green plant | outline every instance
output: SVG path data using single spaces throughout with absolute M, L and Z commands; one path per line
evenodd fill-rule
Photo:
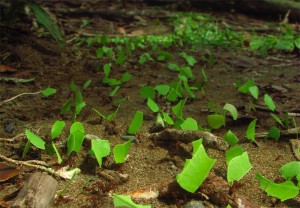
M 197 62 L 193 56 L 188 55 L 184 52 L 182 52 L 181 51 L 180 56 L 182 56 L 189 65 L 190 66 L 194 66 Z
M 57 120 L 53 125 L 51 131 L 51 138 L 52 140 L 51 145 L 57 156 L 58 160 L 58 164 L 61 164 L 62 163 L 62 159 L 56 147 L 54 142 L 55 138 L 60 135 L 65 126 L 65 122 L 63 121 Z
M 228 131 L 224 137 L 224 140 L 230 145 L 228 146 L 233 146 L 238 142 L 238 138 L 236 136 L 232 131 L 228 130 Z
M 192 141 L 193 147 L 193 155 L 192 159 L 187 159 L 183 169 L 182 171 L 176 178 L 177 181 L 181 187 L 189 192 L 194 193 L 201 185 L 207 176 L 214 164 L 216 160 L 208 157 L 202 144 L 202 139 L 200 139 L 193 142 Z
M 154 61 L 154 60 L 149 53 L 145 52 L 147 53 L 145 53 L 140 56 L 138 63 L 139 61 L 139 65 L 140 63 L 141 65 L 147 62 L 148 61 Z

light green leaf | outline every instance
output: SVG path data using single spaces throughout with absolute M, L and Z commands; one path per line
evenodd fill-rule
M 47 97 L 56 93 L 56 89 L 48 87 L 47 89 L 46 87 L 46 89 L 42 91 L 42 94 Z
M 279 117 L 272 113 L 271 114 L 271 115 L 275 120 L 277 122 L 282 126 L 284 127 L 284 125 L 280 119 Z
M 234 146 L 238 141 L 238 139 L 234 133 L 229 130 L 224 137 L 224 139 L 229 145 L 230 146 Z
M 180 100 L 176 105 L 172 107 L 172 110 L 174 114 L 177 118 L 182 118 L 182 112 L 184 105 L 186 101 L 186 99 L 184 100 Z
M 255 130 L 257 119 L 253 120 L 248 126 L 246 132 L 246 137 L 253 142 L 255 142 Z
M 162 112 L 163 117 L 164 121 L 170 125 L 173 125 L 174 123 L 173 119 L 166 113 L 164 112 Z
M 264 97 L 264 101 L 267 106 L 270 110 L 274 112 L 275 109 L 275 105 L 272 98 L 267 94 L 265 94 Z
M 232 185 L 233 183 L 233 181 L 237 180 L 237 181 L 241 179 L 252 167 L 248 157 L 248 153 L 246 152 L 244 152 L 244 153 L 231 159 L 228 164 L 227 177 L 227 179 L 228 183 Z
M 58 136 L 61 132 L 65 126 L 65 122 L 63 121 L 57 120 L 53 125 L 51 131 L 51 136 L 52 140 Z
M 299 183 L 300 181 L 300 161 L 293 161 L 284 165 L 278 170 L 282 177 L 286 179 L 287 180 L 291 180 L 295 176 Z
M 184 167 L 182 171 L 176 178 L 177 181 L 182 188 L 189 192 L 194 193 L 201 185 L 207 176 L 214 164 L 216 160 L 208 157 L 202 144 L 202 139 L 192 142 L 193 146 L 193 155 L 192 159 L 187 159 Z
M 228 165 L 230 161 L 234 158 L 243 154 L 244 152 L 243 148 L 239 146 L 236 146 L 231 148 L 225 152 L 226 162 L 227 166 Z
M 68 150 L 68 157 L 74 150 L 77 154 L 82 145 L 82 143 L 84 139 L 84 128 L 81 122 L 76 122 L 74 123 L 73 123 L 70 129 L 70 134 L 67 142 Z
M 151 111 L 155 113 L 159 111 L 160 110 L 158 105 L 150 98 L 148 98 L 147 101 L 147 105 L 150 109 Z
M 110 152 L 110 144 L 108 140 L 105 140 L 93 139 L 91 143 L 91 149 L 95 155 L 95 156 L 100 167 L 101 169 L 102 165 L 102 158 L 108 156 Z
M 269 131 L 267 137 L 268 138 L 273 138 L 277 140 L 280 138 L 280 130 L 277 128 L 273 126 L 272 126 Z
M 245 94 L 249 92 L 249 88 L 253 86 L 254 86 L 254 81 L 253 80 L 249 80 L 241 86 L 239 87 L 238 91 L 244 93 Z
M 295 197 L 299 194 L 299 189 L 294 183 L 290 181 L 286 181 L 282 183 L 276 183 L 267 179 L 261 175 L 257 173 L 256 177 L 260 182 L 261 186 L 260 188 L 264 190 L 269 196 L 272 196 L 278 198 L 282 201 L 283 201 L 294 198 Z
M 189 118 L 186 118 L 184 122 L 181 124 L 181 128 L 184 130 L 198 130 L 198 125 L 197 121 L 192 118 L 188 117 Z
M 155 90 L 159 91 L 158 92 L 158 94 L 163 95 L 167 95 L 168 94 L 170 90 L 170 86 L 168 85 L 158 85 L 155 87 Z
M 123 144 L 117 144 L 114 148 L 113 150 L 115 162 L 118 164 L 119 163 L 124 163 L 127 155 L 128 155 L 129 150 L 132 142 L 132 140 L 130 140 L 128 141 Z
M 71 105 L 72 99 L 71 98 L 67 100 L 63 106 L 61 110 L 61 112 L 62 114 L 70 111 L 71 107 Z
M 139 205 L 133 202 L 130 196 L 126 196 L 114 194 L 113 197 L 114 207 L 120 207 L 120 206 L 132 208 L 151 208 L 151 205 Z
M 32 144 L 38 148 L 44 150 L 45 150 L 45 142 L 38 136 L 29 130 L 27 128 L 25 132 L 26 136 L 30 142 Z
M 207 117 L 207 121 L 210 127 L 214 129 L 218 129 L 222 126 L 225 125 L 225 117 L 222 115 L 215 114 L 213 115 L 208 115 Z
M 143 112 L 139 111 L 137 111 L 133 119 L 130 124 L 129 128 L 127 132 L 129 134 L 134 134 L 141 128 L 143 120 Z
M 250 88 L 249 86 L 249 91 L 252 96 L 256 99 L 258 99 L 259 94 L 259 90 L 257 86 L 251 86 Z
M 133 76 L 129 73 L 127 72 L 123 74 L 121 78 L 121 82 L 124 83 L 129 81 L 132 77 Z
M 234 105 L 227 103 L 226 103 L 223 108 L 225 110 L 231 113 L 232 116 L 234 120 L 237 120 L 238 114 L 236 107 Z
M 180 54 L 186 61 L 190 66 L 194 66 L 197 61 L 196 61 L 194 57 L 186 54 L 185 52 L 181 52 Z
M 114 112 L 107 116 L 106 120 L 109 121 L 113 121 L 115 118 L 120 106 L 118 106 L 116 110 Z
M 87 80 L 83 85 L 83 90 L 87 89 L 87 87 L 91 84 L 91 80 Z
M 113 97 L 117 92 L 121 86 L 116 86 L 113 91 L 109 94 L 109 97 Z
M 151 98 L 152 100 L 155 96 L 155 89 L 153 87 L 149 86 L 146 86 L 142 87 L 140 92 L 141 96 L 145 98 L 146 99 Z
M 103 67 L 103 69 L 105 77 L 109 77 L 111 70 L 111 64 L 110 63 L 106 63 Z
M 86 103 L 84 102 L 79 103 L 81 104 L 76 105 L 75 110 L 75 114 L 78 115 L 79 115 L 82 109 L 82 108 L 86 106 Z

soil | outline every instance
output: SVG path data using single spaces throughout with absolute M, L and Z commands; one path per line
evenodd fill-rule
M 57 169 L 68 165 L 72 168 L 79 167 L 81 171 L 72 182 L 61 197 L 55 199 L 53 207 L 113 207 L 112 194 L 134 193 L 147 187 L 153 187 L 175 179 L 183 168 L 185 160 L 192 157 L 192 145 L 171 141 L 153 141 L 148 138 L 149 130 L 155 123 L 155 114 L 149 110 L 144 99 L 140 95 L 141 86 L 167 84 L 178 79 L 176 72 L 167 69 L 167 62 L 148 62 L 142 65 L 138 63 L 139 57 L 144 51 L 140 49 L 135 50 L 123 65 L 113 64 L 111 76 L 119 78 L 127 71 L 133 76 L 129 82 L 122 84 L 115 98 L 111 99 L 108 94 L 114 89 L 102 83 L 105 74 L 100 70 L 108 60 L 96 58 L 97 45 L 77 44 L 71 41 L 62 50 L 43 28 L 35 29 L 31 21 L 26 18 L 18 21 L 8 29 L 1 31 L 1 64 L 12 68 L 0 71 L 0 76 L 26 79 L 35 78 L 33 82 L 22 83 L 0 80 L 0 100 L 3 101 L 24 92 L 36 92 L 50 87 L 57 89 L 57 93 L 49 97 L 38 95 L 24 95 L 0 106 L 0 138 L 11 138 L 30 129 L 49 143 L 51 127 L 58 118 L 67 122 L 67 129 L 72 123 L 71 113 L 60 115 L 61 107 L 71 95 L 70 84 L 73 80 L 79 88 L 88 80 L 92 81 L 90 86 L 82 94 L 87 105 L 76 119 L 84 124 L 85 134 L 93 134 L 102 139 L 108 139 L 112 147 L 125 141 L 120 138 L 126 134 L 129 125 L 136 111 L 144 111 L 144 122 L 137 135 L 138 141 L 132 144 L 127 160 L 124 164 L 116 165 L 111 154 L 104 160 L 102 168 L 98 167 L 96 160 L 87 154 L 90 145 L 86 141 L 80 152 L 67 159 L 65 146 L 59 149 L 63 157 L 63 164 L 58 166 L 56 157 L 49 156 L 46 152 L 31 147 L 25 158 L 21 158 L 26 141 L 25 136 L 11 143 L 1 142 L 0 154 L 18 160 L 42 160 Z M 226 126 L 211 132 L 222 138 L 230 128 L 239 138 L 239 144 L 248 154 L 253 167 L 234 187 L 233 192 L 243 195 L 255 207 L 300 207 L 300 195 L 293 199 L 281 202 L 269 196 L 262 190 L 256 176 L 257 172 L 271 180 L 282 182 L 278 169 L 286 163 L 297 160 L 294 156 L 289 139 L 299 139 L 295 136 L 278 139 L 258 139 L 258 146 L 245 138 L 246 127 L 253 119 L 257 119 L 256 132 L 267 132 L 272 125 L 281 128 L 270 115 L 263 103 L 263 94 L 268 93 L 276 103 L 276 115 L 284 120 L 286 112 L 299 114 L 300 104 L 300 87 L 299 54 L 293 53 L 273 52 L 262 58 L 257 52 L 242 48 L 200 47 L 192 51 L 190 46 L 166 48 L 175 57 L 175 61 L 180 65 L 186 64 L 179 54 L 183 51 L 199 60 L 192 69 L 196 78 L 192 85 L 203 80 L 200 69 L 204 68 L 208 79 L 204 86 L 204 93 L 197 93 L 196 99 L 188 99 L 183 112 L 184 117 L 192 117 L 203 127 L 208 127 L 206 116 L 213 113 L 208 108 L 209 101 L 221 107 L 227 102 L 236 106 L 239 112 L 239 118 L 235 121 L 227 115 Z M 69 9 L 86 9 L 106 6 L 117 7 L 113 4 L 103 3 L 43 3 L 56 17 L 64 33 L 64 39 L 68 40 L 88 34 L 99 33 L 113 37 L 125 35 L 163 34 L 172 33 L 172 27 L 165 18 L 159 19 L 162 26 L 155 26 L 155 21 L 146 16 L 141 16 L 145 21 L 143 25 L 135 18 L 123 18 L 117 15 L 113 20 L 93 13 L 68 13 Z M 137 203 L 150 204 L 154 207 L 181 207 L 192 199 L 205 201 L 207 207 L 218 207 L 218 202 L 189 194 L 178 195 L 170 193 L 170 197 L 161 197 L 150 199 L 136 199 Z M 14 199 L 14 194 L 36 169 L 19 166 L 21 171 L 16 177 L 1 183 L 0 200 L 10 202 Z M 229 24 L 234 22 L 234 28 L 243 28 L 243 26 L 265 27 L 269 22 L 233 13 L 212 14 Z M 260 98 L 255 102 L 257 110 L 249 109 L 249 100 L 252 96 L 239 93 L 234 85 L 238 79 L 243 82 L 253 78 L 260 90 Z M 206 147 L 206 153 L 217 161 L 211 172 L 226 180 L 226 167 L 224 151 Z M 107 116 L 115 110 L 111 102 L 124 96 L 127 100 L 121 104 L 115 120 L 111 123 L 102 119 L 93 111 L 93 107 Z M 65 144 L 68 136 L 68 129 L 58 138 L 60 144 Z M 69 181 L 58 178 L 58 190 L 63 189 Z M 203 57 L 215 56 L 215 64 L 208 64 Z M 165 99 L 157 98 L 156 102 L 163 108 L 167 105 Z M 89 24 L 81 30 L 80 25 L 84 19 L 91 20 Z M 296 116 L 294 122 L 299 125 L 300 118 Z M 143 5 L 140 10 L 153 9 Z

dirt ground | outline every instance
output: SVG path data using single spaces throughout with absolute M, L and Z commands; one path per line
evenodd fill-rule
M 62 50 L 49 35 L 32 28 L 32 22 L 27 20 L 18 21 L 18 29 L 1 31 L 1 65 L 9 66 L 13 69 L 0 71 L 0 77 L 6 77 L 27 79 L 36 78 L 30 83 L 15 83 L 11 81 L 0 80 L 0 102 L 24 92 L 36 92 L 50 87 L 57 89 L 57 94 L 46 98 L 41 95 L 23 96 L 0 106 L 0 138 L 11 138 L 29 129 L 49 142 L 51 126 L 58 118 L 66 121 L 68 127 L 59 139 L 60 144 L 65 144 L 71 122 L 71 114 L 61 115 L 60 111 L 63 105 L 70 96 L 70 84 L 72 80 L 80 87 L 88 80 L 92 80 L 91 84 L 82 95 L 87 105 L 77 119 L 84 124 L 85 132 L 110 141 L 112 147 L 124 142 L 120 137 L 126 134 L 128 126 L 136 111 L 144 111 L 143 125 L 137 136 L 139 141 L 132 144 L 128 158 L 124 164 L 116 166 L 111 153 L 104 161 L 103 168 L 99 168 L 95 159 L 87 155 L 89 145 L 85 144 L 79 153 L 67 160 L 65 147 L 60 149 L 64 162 L 59 166 L 55 157 L 48 156 L 46 152 L 31 148 L 25 160 L 42 160 L 57 169 L 67 165 L 80 168 L 82 172 L 76 176 L 61 198 L 56 198 L 53 207 L 113 207 L 112 193 L 124 195 L 173 180 L 183 167 L 185 160 L 191 158 L 192 145 L 169 141 L 165 142 L 154 142 L 147 138 L 148 131 L 155 123 L 155 115 L 150 111 L 140 93 L 140 87 L 147 85 L 152 86 L 169 83 L 178 79 L 177 73 L 167 69 L 167 62 L 148 62 L 143 65 L 138 64 L 139 56 L 146 51 L 135 50 L 123 65 L 113 65 L 112 77 L 120 77 L 125 71 L 133 75 L 132 79 L 120 87 L 117 97 L 128 98 L 121 104 L 114 123 L 103 121 L 92 109 L 94 108 L 107 115 L 115 110 L 108 95 L 114 89 L 101 83 L 104 76 L 102 69 L 107 60 L 96 58 L 96 45 L 89 47 L 85 44 L 68 43 Z M 274 125 L 279 127 L 264 106 L 262 95 L 267 92 L 276 103 L 277 110 L 276 114 L 284 121 L 286 112 L 300 114 L 300 87 L 299 54 L 276 52 L 263 57 L 256 52 L 240 48 L 226 49 L 219 47 L 200 47 L 196 50 L 191 50 L 189 46 L 176 47 L 165 49 L 173 54 L 178 64 L 185 64 L 179 54 L 183 51 L 199 60 L 194 67 L 195 83 L 201 81 L 201 69 L 205 68 L 208 81 L 204 87 L 204 94 L 198 93 L 195 99 L 187 101 L 183 113 L 184 117 L 193 117 L 203 127 L 209 127 L 206 118 L 209 113 L 208 105 L 211 100 L 218 106 L 230 103 L 236 106 L 239 112 L 239 120 L 233 121 L 228 115 L 225 127 L 211 132 L 222 138 L 229 129 L 239 137 L 239 145 L 247 151 L 253 168 L 238 183 L 232 191 L 246 197 L 253 207 L 300 207 L 300 196 L 284 202 L 280 202 L 269 196 L 260 188 L 259 182 L 255 177 L 258 172 L 267 178 L 278 182 L 282 181 L 277 169 L 288 162 L 297 160 L 293 154 L 289 140 L 297 137 L 280 138 L 279 141 L 259 139 L 259 147 L 245 138 L 246 128 L 253 119 L 258 118 L 256 132 L 267 132 L 270 127 Z M 104 18 L 96 14 L 86 13 L 68 13 L 69 9 L 77 6 L 61 3 L 44 3 L 55 15 L 64 33 L 64 40 L 70 40 L 75 37 L 85 37 L 84 34 L 100 33 L 113 37 L 124 35 L 124 29 L 127 35 L 164 34 L 172 32 L 172 27 L 164 18 L 160 19 L 162 26 L 156 27 L 149 17 L 142 17 L 145 21 L 144 25 L 134 23 L 137 19 L 123 19 L 119 16 L 114 19 Z M 192 199 L 205 201 L 207 207 L 219 207 L 218 202 L 198 196 L 192 196 L 186 193 L 150 199 L 134 200 L 139 203 L 150 204 L 154 207 L 181 207 Z M 37 170 L 25 167 L 18 167 L 21 171 L 16 177 L 1 183 L 0 200 L 10 202 L 15 198 L 14 192 L 18 190 L 29 176 Z M 254 103 L 258 106 L 256 110 L 249 110 L 248 100 L 251 96 L 239 93 L 234 85 L 237 80 L 243 81 L 254 79 L 260 90 L 261 99 Z M 265 26 L 267 22 L 238 14 L 228 13 L 218 13 L 214 16 L 222 18 L 230 24 L 234 19 L 235 28 L 242 28 L 246 25 Z M 1 142 L 0 154 L 18 160 L 22 160 L 21 155 L 26 142 L 25 137 L 11 143 Z M 206 147 L 207 155 L 218 160 L 211 171 L 226 180 L 226 166 L 224 152 Z M 202 59 L 212 54 L 215 58 L 215 62 L 212 66 Z M 58 191 L 66 186 L 67 181 L 58 178 Z M 82 9 L 95 8 L 96 4 L 87 3 L 81 5 Z M 91 22 L 84 28 L 80 28 L 83 19 L 87 19 Z M 166 106 L 165 100 L 157 98 L 157 103 L 161 106 Z M 300 118 L 296 116 L 295 121 L 299 125 Z M 122 179 L 121 174 L 125 175 L 127 179 Z M 55 8 L 60 11 L 55 14 Z M 145 10 L 151 8 L 141 7 Z

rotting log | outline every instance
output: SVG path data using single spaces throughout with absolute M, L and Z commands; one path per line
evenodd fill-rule
M 12 204 L 12 208 L 22 208 L 26 207 L 35 208 L 49 208 L 51 205 L 54 199 L 56 191 L 57 183 L 57 181 L 51 176 L 45 173 L 37 172 L 33 174 L 32 174 L 30 178 L 28 179 L 23 187 Z

